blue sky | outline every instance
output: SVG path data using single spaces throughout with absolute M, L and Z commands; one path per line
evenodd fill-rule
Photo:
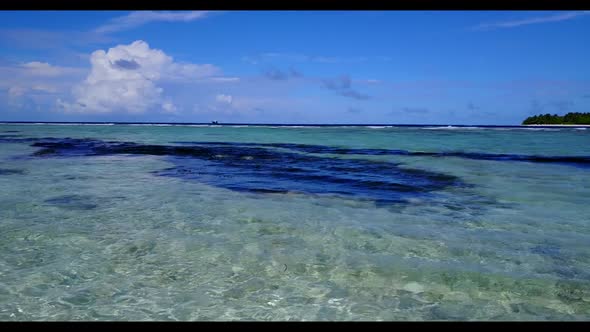
M 96 121 L 187 122 L 320 123 L 474 124 L 518 124 L 529 115 L 543 113 L 590 112 L 590 43 L 586 42 L 590 28 L 590 11 L 232 11 L 216 12 L 194 11 L 153 12 L 103 11 L 1 11 L 0 19 L 0 121 Z

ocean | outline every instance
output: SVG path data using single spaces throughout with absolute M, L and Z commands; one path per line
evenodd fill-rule
M 460 126 L 352 126 L 262 125 L 82 124 L 0 123 L 0 320 L 196 320 L 200 321 L 253 320 L 373 321 L 408 320 L 590 320 L 590 129 L 580 127 Z

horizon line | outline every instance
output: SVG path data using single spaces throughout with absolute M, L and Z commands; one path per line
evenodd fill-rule
M 515 125 L 508 125 L 496 124 L 492 125 L 474 124 L 402 124 L 380 123 L 341 123 L 337 124 L 321 123 L 235 123 L 229 122 L 225 123 L 197 122 L 139 122 L 117 121 L 4 121 L 0 120 L 0 125 L 7 124 L 74 124 L 81 124 L 124 125 L 128 125 L 132 124 L 139 125 L 176 125 L 180 126 L 185 125 L 220 126 L 284 126 L 327 127 L 340 127 L 345 126 L 356 127 L 379 126 L 402 127 L 423 127 L 427 126 L 436 127 L 522 127 L 563 127 L 588 126 L 586 125 L 525 125 L 521 124 Z

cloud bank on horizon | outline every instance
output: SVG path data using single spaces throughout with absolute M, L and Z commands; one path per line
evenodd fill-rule
M 140 11 L 121 15 L 107 12 L 94 19 L 95 25 L 82 23 L 98 14 L 84 12 L 75 17 L 65 12 L 17 13 L 21 18 L 35 14 L 36 25 L 22 26 L 18 17 L 0 22 L 0 47 L 6 51 L 0 58 L 0 120 L 47 121 L 141 121 L 208 122 L 212 119 L 228 122 L 326 123 L 420 123 L 515 124 L 535 112 L 587 111 L 590 101 L 590 67 L 586 63 L 590 53 L 590 46 L 579 42 L 584 37 L 581 28 L 590 28 L 587 16 L 590 12 L 529 13 L 524 17 L 508 12 L 497 13 L 475 12 L 428 13 L 354 12 L 346 13 L 238 12 L 222 13 L 199 11 L 170 12 Z M 76 31 L 53 26 L 60 19 L 55 15 L 78 19 Z M 14 43 L 19 34 L 32 40 Z M 326 28 L 316 29 L 317 24 L 330 22 Z M 37 34 L 42 45 L 33 45 Z M 358 21 L 351 25 L 351 16 Z

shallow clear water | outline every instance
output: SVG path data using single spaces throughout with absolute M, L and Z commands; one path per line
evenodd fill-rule
M 0 320 L 588 320 L 590 316 L 590 161 L 590 130 L 557 128 L 547 129 L 482 128 L 254 127 L 0 125 Z

